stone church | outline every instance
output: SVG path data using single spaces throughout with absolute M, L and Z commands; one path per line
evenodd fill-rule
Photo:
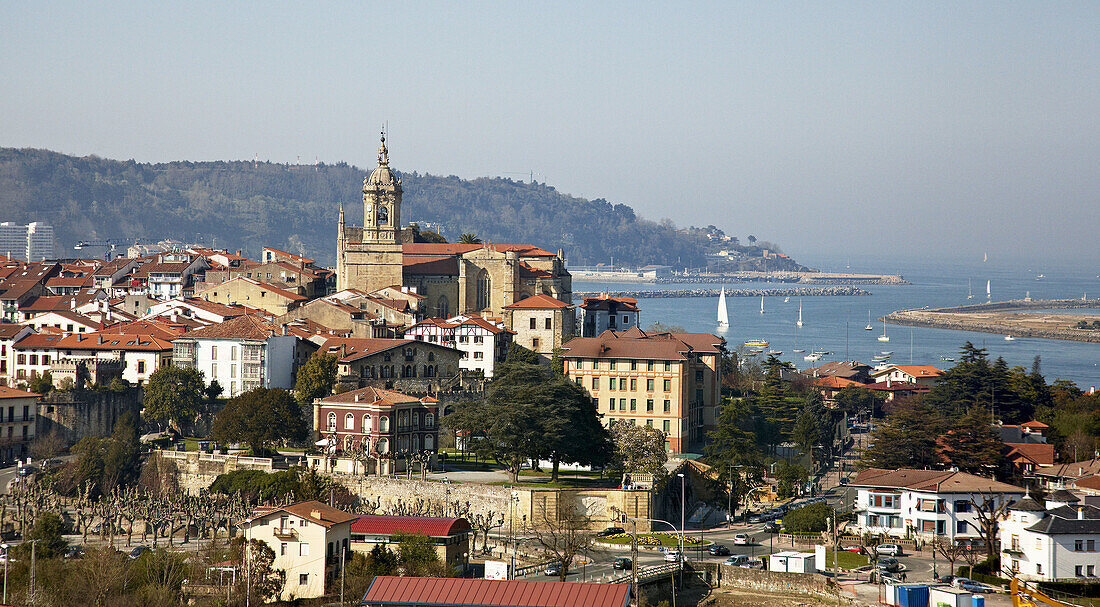
M 484 316 L 504 316 L 505 307 L 536 295 L 547 295 L 568 304 L 572 301 L 571 276 L 565 267 L 564 254 L 560 249 L 556 254 L 531 245 L 436 243 L 413 243 L 411 230 L 401 230 L 402 183 L 390 166 L 384 134 L 378 153 L 378 165 L 363 182 L 363 226 L 347 226 L 342 203 L 339 211 L 337 243 L 337 288 L 370 292 L 399 285 L 407 287 L 425 298 L 420 308 L 426 316 L 444 317 L 472 313 Z

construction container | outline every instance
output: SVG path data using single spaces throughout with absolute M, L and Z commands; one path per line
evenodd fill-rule
M 974 594 L 972 597 L 972 607 L 985 607 L 985 596 L 978 594 Z
M 897 587 L 897 605 L 900 607 L 929 607 L 929 589 L 927 585 L 913 584 L 901 585 Z
M 972 594 L 962 590 L 946 586 L 937 586 L 929 588 L 929 607 L 973 607 Z

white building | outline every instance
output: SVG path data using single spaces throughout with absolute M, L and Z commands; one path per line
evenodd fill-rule
M 266 543 L 275 553 L 273 569 L 285 571 L 286 577 L 279 598 L 284 601 L 322 597 L 325 593 L 326 577 L 338 575 L 341 551 L 349 559 L 350 525 L 359 517 L 333 508 L 318 501 L 307 501 L 276 508 L 266 507 L 257 508 L 248 519 L 242 522 L 247 540 L 255 539 Z
M 514 333 L 504 328 L 501 322 L 491 322 L 478 316 L 461 315 L 446 320 L 435 318 L 425 319 L 407 330 L 404 335 L 405 339 L 415 340 L 449 346 L 459 350 L 464 354 L 459 363 L 459 368 L 466 371 L 481 371 L 486 378 L 493 377 L 495 365 L 505 359 Z
M 885 534 L 900 537 L 916 537 L 949 541 L 980 539 L 979 529 L 980 523 L 976 510 L 979 506 L 986 510 L 1024 495 L 1025 489 L 963 472 L 907 469 L 889 470 L 871 468 L 860 472 L 850 485 L 857 491 L 854 527 L 859 533 Z
M 158 256 L 156 260 L 141 266 L 132 275 L 133 280 L 139 283 L 144 283 L 146 291 L 150 296 L 160 299 L 170 299 L 176 297 L 189 295 L 192 288 L 193 276 L 197 273 L 210 268 L 209 263 L 201 256 L 182 253 L 165 253 Z
M 931 388 L 938 382 L 943 371 L 931 365 L 891 365 L 882 369 L 870 372 L 874 382 L 905 383 Z
M 55 258 L 54 241 L 54 230 L 52 226 L 37 221 L 26 225 L 3 221 L 0 225 L 0 255 L 22 259 L 32 263 Z
M 1097 582 L 1100 569 L 1100 507 L 1081 505 L 1077 497 L 1065 490 L 1057 490 L 1042 505 L 1030 496 L 1018 501 L 1008 509 L 1008 516 L 999 523 L 1001 561 L 1002 567 L 1012 570 L 1019 578 L 1030 581 L 1044 581 Z
M 179 336 L 174 340 L 173 365 L 194 368 L 202 372 L 207 382 L 217 380 L 223 389 L 223 395 L 230 398 L 257 387 L 291 389 L 294 384 L 294 375 L 297 365 L 308 356 L 299 337 L 285 327 L 280 328 L 255 316 L 247 315 L 230 319 L 225 322 L 190 331 Z
M 595 337 L 607 330 L 618 331 L 625 331 L 632 327 L 640 326 L 640 313 L 636 299 L 627 297 L 612 297 L 604 294 L 598 297 L 584 297 L 582 302 L 577 308 L 577 313 L 581 336 L 586 337 Z

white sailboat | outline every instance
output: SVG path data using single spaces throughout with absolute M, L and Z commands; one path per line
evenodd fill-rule
M 983 263 L 988 261 L 988 255 L 986 251 L 984 254 L 983 252 Z
M 803 326 L 802 315 L 802 308 L 801 299 L 799 302 L 798 318 L 796 322 L 796 326 L 798 327 L 802 327 Z
M 729 327 L 729 320 L 726 299 L 724 289 L 724 285 L 720 292 L 717 311 L 717 322 L 719 327 Z
M 891 341 L 889 337 L 886 333 L 886 322 L 885 317 L 883 321 L 884 329 L 883 334 L 876 339 L 881 342 L 886 342 Z
M 987 301 L 991 301 L 991 292 L 990 285 L 991 281 L 987 279 L 986 293 L 987 297 Z
M 760 313 L 763 314 L 764 314 L 764 296 L 761 296 L 760 307 Z
M 869 309 L 868 314 L 868 323 L 866 327 L 865 326 L 865 330 L 869 331 L 873 330 L 873 327 L 871 321 L 871 313 Z
M 968 294 L 967 299 L 973 299 L 972 284 L 972 279 L 968 279 Z

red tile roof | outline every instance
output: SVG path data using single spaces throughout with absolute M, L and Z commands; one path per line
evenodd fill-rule
M 1054 444 L 1032 443 L 1004 443 L 1009 448 L 1005 458 L 1016 460 L 1017 456 L 1021 456 L 1037 466 L 1052 466 L 1054 463 Z
M 403 273 L 411 275 L 457 275 L 459 272 L 457 258 L 449 256 L 443 256 L 441 257 L 405 257 L 403 260 Z
M 555 254 L 533 245 L 493 244 L 431 243 L 403 243 L 402 248 L 404 255 L 426 255 L 430 256 L 459 255 L 487 247 L 497 252 L 505 252 L 514 251 L 522 257 L 553 257 Z
M 1100 476 L 1096 475 L 1079 478 L 1073 482 L 1074 487 L 1081 489 L 1085 489 L 1095 491 L 1100 491 Z
M 9 398 L 40 398 L 39 394 L 4 386 L 0 386 L 0 399 Z
M 337 394 L 326 397 L 321 400 L 321 404 L 368 404 L 391 405 L 410 403 L 434 403 L 439 401 L 429 396 L 419 397 L 411 396 L 395 390 L 386 390 L 373 387 L 367 387 Z
M 587 338 L 581 337 L 573 339 L 566 343 L 564 358 L 627 358 L 665 360 L 685 360 L 690 352 L 717 354 L 724 343 L 723 339 L 707 333 L 647 333 L 635 327 L 621 333 L 608 330 L 596 337 Z
M 463 518 L 363 515 L 351 524 L 351 533 L 382 535 L 390 535 L 396 533 L 418 534 L 433 537 L 445 537 L 469 531 L 471 527 L 468 521 Z
M 353 521 L 359 517 L 334 508 L 315 500 L 309 500 L 281 507 L 272 508 L 264 507 L 257 508 L 253 513 L 252 518 L 259 516 L 266 516 L 276 512 L 287 512 L 329 528 L 336 525 Z
M 477 579 L 376 576 L 364 597 L 362 603 L 387 607 L 399 605 L 428 605 L 502 607 L 626 607 L 630 600 L 630 586 L 626 584 L 610 584 L 591 582 L 566 582 L 535 580 L 495 580 Z
M 905 469 L 891 470 L 870 468 L 860 472 L 851 483 L 852 486 L 906 489 L 944 493 L 992 492 L 997 493 L 1024 493 L 1025 489 L 963 472 L 949 471 Z
M 1024 428 L 1039 429 L 1049 428 L 1050 426 L 1042 422 L 1036 421 L 1030 421 L 1019 425 Z
M 813 385 L 820 388 L 835 389 L 839 389 L 850 386 L 855 387 L 865 387 L 865 384 L 840 377 L 834 376 L 826 376 L 814 378 Z
M 571 304 L 565 302 L 545 294 L 537 294 L 504 307 L 507 309 L 553 309 L 569 307 Z
M 250 315 L 245 315 L 229 319 L 223 322 L 200 328 L 183 334 L 182 338 L 211 339 L 250 339 L 265 340 L 278 332 L 277 328 L 272 324 L 256 316 Z
M 872 372 L 873 376 L 883 375 L 895 369 L 900 370 L 914 377 L 939 377 L 943 371 L 931 365 L 892 365 L 882 370 Z

